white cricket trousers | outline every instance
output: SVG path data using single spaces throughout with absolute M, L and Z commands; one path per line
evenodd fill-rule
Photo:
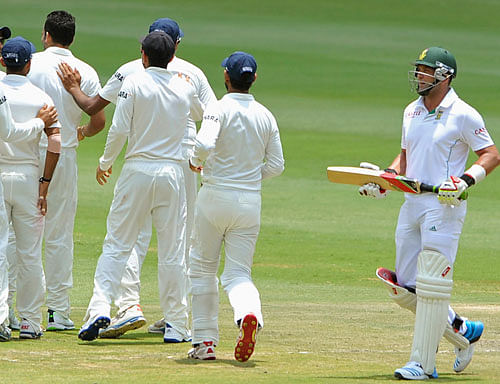
M 121 283 L 121 288 L 119 298 L 115 301 L 115 305 L 122 311 L 132 306 L 140 303 L 140 274 L 145 257 L 147 253 L 152 233 L 152 225 L 151 220 L 147 220 L 140 232 L 136 243 L 127 264 Z M 194 215 L 194 208 L 197 195 L 197 174 L 190 169 L 188 161 L 183 161 L 181 164 L 184 176 L 186 193 L 187 214 L 186 227 L 186 255 L 185 259 L 186 267 L 190 267 L 188 258 L 190 239 L 193 225 Z M 178 330 L 181 334 L 183 331 Z
M 398 283 L 403 286 L 410 287 L 416 287 L 417 264 L 418 256 L 423 249 L 433 250 L 439 252 L 445 256 L 452 267 L 455 261 L 458 245 L 467 209 L 466 200 L 456 207 L 440 204 L 435 194 L 427 194 L 407 196 L 400 210 L 396 232 L 396 265 L 395 269 Z
M 251 271 L 256 243 L 260 227 L 261 193 L 226 189 L 203 185 L 200 190 L 195 207 L 194 225 L 190 253 L 190 264 L 189 275 L 192 297 L 192 317 L 193 345 L 205 341 L 213 341 L 216 345 L 219 341 L 218 322 L 218 308 L 219 304 L 217 272 L 219 267 L 221 247 L 224 241 L 225 259 L 224 270 L 220 281 L 227 294 L 234 313 L 235 324 L 249 313 L 255 313 L 260 326 L 264 325 L 259 294 L 251 278 Z
M 73 238 L 74 225 L 77 206 L 77 184 L 78 178 L 76 149 L 72 148 L 62 148 L 56 168 L 53 175 L 47 200 L 47 213 L 45 217 L 45 228 L 44 232 L 45 246 L 45 269 L 47 288 L 47 295 L 46 304 L 49 309 L 56 311 L 66 317 L 70 316 L 70 291 L 73 285 L 72 273 L 73 263 L 73 251 L 74 247 Z M 41 148 L 40 155 L 41 172 L 45 163 L 46 150 Z
M 4 200 L 2 183 L 0 181 L 0 324 L 4 323 L 8 317 L 9 313 L 9 308 L 7 300 L 9 290 L 8 277 L 8 265 L 6 251 L 7 250 L 9 226 Z
M 17 309 L 21 318 L 27 319 L 38 325 L 41 325 L 41 307 L 43 303 L 45 292 L 45 283 L 41 251 L 44 220 L 37 207 L 39 191 L 39 167 L 31 165 L 7 165 L 3 164 L 1 175 L 4 193 L 4 197 L 7 220 L 11 223 L 16 235 L 16 249 L 14 250 L 17 255 L 16 261 L 17 265 Z
M 84 320 L 94 319 L 98 316 L 110 316 L 110 306 L 119 293 L 120 283 L 128 260 L 140 232 L 147 220 L 152 220 L 157 232 L 158 244 L 158 277 L 160 304 L 164 313 L 169 315 L 169 320 L 175 328 L 186 329 L 188 319 L 186 293 L 186 270 L 184 260 L 186 207 L 184 181 L 181 166 L 175 161 L 155 161 L 127 160 L 115 187 L 113 199 L 107 220 L 107 233 L 103 246 L 103 250 L 98 262 L 94 279 L 94 291 Z

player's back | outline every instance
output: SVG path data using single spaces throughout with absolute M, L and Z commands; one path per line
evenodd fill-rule
M 76 69 L 80 72 L 81 78 L 81 88 L 84 93 L 91 97 L 96 95 L 100 88 L 99 78 L 95 70 L 89 65 L 74 56 L 69 49 L 55 47 L 49 47 L 45 51 L 37 53 L 33 55 L 31 69 L 28 76 L 32 83 L 46 92 L 53 100 L 58 112 L 58 116 L 62 126 L 61 137 L 63 147 L 76 147 L 78 144 L 76 129 L 81 120 L 82 112 L 72 97 L 64 88 L 57 74 L 59 64 L 65 62 L 71 67 Z
M 252 190 L 260 190 L 262 175 L 262 167 L 266 152 L 266 148 L 273 132 L 278 130 L 275 119 L 269 110 L 255 100 L 251 94 L 235 93 L 228 93 L 220 101 L 207 107 L 204 119 L 210 119 L 213 106 L 220 120 L 220 132 L 214 150 L 207 159 L 204 168 L 204 178 L 208 183 L 233 188 Z
M 182 160 L 181 142 L 185 132 L 187 120 L 193 107 L 194 89 L 191 84 L 184 79 L 178 77 L 161 68 L 151 67 L 145 71 L 134 73 L 126 78 L 118 97 L 118 103 L 127 103 L 127 98 L 132 97 L 133 103 L 133 116 L 126 156 L 127 159 L 137 157 L 149 159 L 165 159 Z
M 17 75 L 8 75 L 1 81 L 3 90 L 8 100 L 13 119 L 19 123 L 24 123 L 36 117 L 39 110 L 45 105 L 53 105 L 51 98 L 44 92 L 32 84 L 25 76 Z M 30 139 L 12 143 L 7 143 L 0 140 L 0 162 L 6 164 L 30 164 L 38 166 L 39 151 L 38 149 L 41 133 Z M 53 125 L 59 127 L 59 122 Z

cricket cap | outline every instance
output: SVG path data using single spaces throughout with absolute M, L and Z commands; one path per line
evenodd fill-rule
M 11 29 L 5 26 L 0 28 L 0 39 L 6 39 L 10 38 L 11 34 Z
M 169 35 L 162 31 L 153 31 L 144 37 L 141 42 L 144 53 L 151 59 L 155 61 L 170 61 L 174 55 L 175 49 L 175 44 L 172 39 Z
M 457 73 L 457 66 L 455 58 L 449 51 L 443 48 L 439 47 L 429 47 L 422 51 L 417 59 L 414 63 L 414 65 L 424 65 L 433 68 L 442 68 L 451 69 L 450 71 L 453 77 L 456 77 Z
M 183 32 L 175 21 L 169 18 L 160 18 L 153 22 L 149 28 L 149 32 L 158 31 L 162 31 L 168 34 L 176 44 L 184 36 Z
M 228 57 L 222 61 L 221 66 L 225 68 L 228 73 L 230 78 L 236 80 L 242 80 L 242 76 L 246 73 L 250 73 L 255 74 L 257 70 L 257 64 L 254 57 L 250 54 L 241 51 L 237 51 L 232 54 Z
M 2 49 L 1 55 L 7 67 L 22 67 L 31 60 L 32 54 L 36 52 L 35 46 L 29 41 L 20 36 L 16 36 L 5 43 Z

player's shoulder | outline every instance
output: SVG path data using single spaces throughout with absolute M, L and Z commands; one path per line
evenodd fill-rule
M 121 80 L 123 81 L 124 78 L 132 74 L 139 72 L 143 73 L 144 71 L 144 67 L 141 59 L 136 59 L 123 64 L 115 71 L 115 75 L 119 75 L 123 77 Z

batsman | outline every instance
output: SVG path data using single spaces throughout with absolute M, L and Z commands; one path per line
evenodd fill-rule
M 396 258 L 395 273 L 383 268 L 377 269 L 377 275 L 386 285 L 392 298 L 402 307 L 410 310 L 416 314 L 413 342 L 409 362 L 395 371 L 395 377 L 408 380 L 421 380 L 437 377 L 435 364 L 438 345 L 443 334 L 455 347 L 456 357 L 453 369 L 457 372 L 463 371 L 471 361 L 475 345 L 483 333 L 483 323 L 458 316 L 449 305 L 453 283 L 453 267 L 456 257 L 459 239 L 466 214 L 467 201 L 461 199 L 467 189 L 479 183 L 500 164 L 500 155 L 485 127 L 483 119 L 475 109 L 460 99 L 450 84 L 457 75 L 456 59 L 448 50 L 438 47 L 431 47 L 422 51 L 409 74 L 409 80 L 412 87 L 419 95 L 418 99 L 409 104 L 404 111 L 402 129 L 401 152 L 386 171 L 410 177 L 432 185 L 439 185 L 439 195 L 429 193 L 417 194 L 405 193 L 405 201 L 400 210 L 396 232 Z M 359 189 L 361 195 L 377 198 L 385 197 L 389 191 L 382 190 L 377 184 L 369 183 Z M 474 151 L 478 157 L 474 164 L 465 170 L 469 150 Z M 371 164 L 364 163 L 364 167 L 376 167 Z

